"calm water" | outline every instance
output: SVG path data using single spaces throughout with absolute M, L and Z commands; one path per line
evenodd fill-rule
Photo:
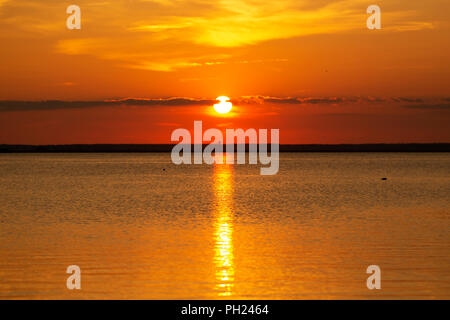
M 170 154 L 46 154 L 0 155 L 0 298 L 67 299 L 91 298 L 199 299 L 221 299 L 394 298 L 450 298 L 450 154 L 281 154 L 279 175 L 260 176 L 258 167 L 241 165 L 231 166 L 176 166 L 170 163 Z M 73 264 L 81 266 L 82 290 L 69 291 L 66 287 L 66 267 Z M 370 291 L 366 286 L 366 268 L 373 263 L 381 267 L 382 289 Z

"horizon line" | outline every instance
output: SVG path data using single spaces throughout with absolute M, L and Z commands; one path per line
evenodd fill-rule
M 180 144 L 77 144 L 55 145 L 40 145 L 0 144 L 0 153 L 155 153 L 159 152 L 164 153 L 172 151 L 173 147 Z M 279 144 L 279 152 L 450 152 L 450 143 L 382 143 L 360 144 Z M 226 153 L 226 146 L 233 145 L 233 152 L 237 152 L 237 146 L 243 144 L 215 144 L 221 146 L 224 153 Z M 249 144 L 244 144 L 244 148 L 245 152 L 250 152 Z M 195 148 L 196 144 L 181 144 L 188 145 L 196 152 Z M 271 151 L 271 144 L 267 143 L 267 151 Z M 203 151 L 205 147 L 211 144 L 202 144 L 201 150 Z M 256 143 L 257 151 L 259 146 Z

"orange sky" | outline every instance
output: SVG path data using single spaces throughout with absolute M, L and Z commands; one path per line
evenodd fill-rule
M 424 1 L 394 0 L 376 2 L 357 0 L 279 0 L 275 1 L 255 0 L 133 0 L 97 1 L 75 0 L 69 3 L 55 0 L 0 1 L 0 143 L 35 144 L 88 143 L 169 143 L 171 131 L 178 127 L 192 128 L 193 120 L 204 120 L 204 127 L 237 128 L 280 128 L 280 143 L 442 142 L 450 142 L 450 45 L 449 0 Z M 231 96 L 235 106 L 231 115 L 222 118 L 211 112 L 212 100 L 221 95 Z M 82 30 L 66 30 L 66 7 L 72 3 L 80 6 L 82 14 Z M 375 3 L 381 7 L 382 30 L 366 29 L 366 7 Z M 131 98 L 147 99 L 135 106 L 129 99 L 120 104 L 102 101 Z M 62 100 L 56 104 L 41 102 L 47 100 Z M 184 97 L 178 101 L 169 97 Z

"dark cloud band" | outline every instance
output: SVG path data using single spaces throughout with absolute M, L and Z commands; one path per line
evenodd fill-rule
M 0 101 L 0 111 L 24 111 L 47 110 L 63 109 L 84 108 L 104 106 L 180 106 L 203 105 L 212 105 L 216 100 L 204 100 L 185 98 L 148 99 L 134 99 L 128 99 L 111 100 L 95 101 L 63 101 L 59 100 L 39 101 Z
M 65 101 L 59 100 L 37 101 L 18 101 L 6 100 L 0 101 L 0 112 L 15 111 L 27 111 L 50 110 L 66 109 L 117 106 L 183 106 L 211 106 L 218 101 L 211 99 L 200 99 L 173 97 L 171 98 L 159 98 L 145 99 L 131 98 L 112 100 L 90 101 Z M 401 103 L 402 107 L 414 109 L 435 109 L 446 110 L 450 109 L 449 98 L 440 98 L 428 100 L 419 98 L 402 98 L 396 97 L 392 98 L 356 97 L 327 97 L 323 98 L 307 97 L 297 98 L 293 97 L 246 96 L 248 97 L 240 97 L 232 100 L 233 103 L 238 105 L 267 104 L 313 105 L 336 105 L 352 103 Z

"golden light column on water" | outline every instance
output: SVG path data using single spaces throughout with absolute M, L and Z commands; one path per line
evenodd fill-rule
M 214 183 L 215 205 L 214 227 L 215 247 L 214 263 L 216 268 L 216 286 L 219 296 L 231 296 L 233 292 L 234 278 L 233 249 L 232 235 L 233 229 L 233 208 L 232 204 L 233 188 L 233 169 L 231 165 L 223 164 L 215 164 L 214 169 Z

